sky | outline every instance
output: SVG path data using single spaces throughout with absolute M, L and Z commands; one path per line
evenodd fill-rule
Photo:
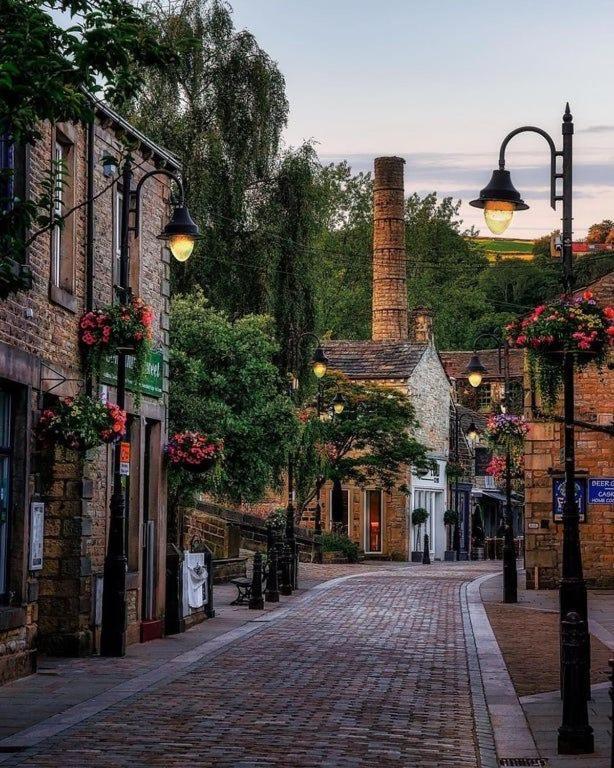
M 523 125 L 536 125 L 551 133 L 559 149 L 562 113 L 568 100 L 575 120 L 574 155 L 574 238 L 584 237 L 589 224 L 614 216 L 614 99 L 611 92 L 614 67 L 614 2 L 610 0 L 516 0 L 512 3 L 469 0 L 231 0 L 236 28 L 250 30 L 285 75 L 291 112 L 284 140 L 291 147 L 313 139 L 323 163 L 347 159 L 355 171 L 371 169 L 374 156 L 395 154 L 406 158 L 405 194 L 432 192 L 462 200 L 462 220 L 488 234 L 481 211 L 466 205 L 488 181 L 497 161 L 500 142 L 510 130 Z M 505 236 L 527 238 L 544 235 L 560 226 L 560 214 L 549 207 L 549 151 L 544 139 L 527 133 L 514 139 L 507 151 L 507 169 L 530 209 L 516 215 Z

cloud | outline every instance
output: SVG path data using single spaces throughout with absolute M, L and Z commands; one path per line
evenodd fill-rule
M 605 133 L 614 132 L 614 125 L 596 125 L 594 126 L 590 126 L 586 128 L 580 129 L 577 131 L 580 133 Z

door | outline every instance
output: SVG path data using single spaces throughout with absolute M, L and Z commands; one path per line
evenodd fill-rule
M 153 443 L 152 436 L 154 425 L 151 421 L 147 421 L 145 425 L 143 477 L 143 548 L 142 567 L 142 619 L 146 621 L 154 619 L 155 569 L 155 552 L 156 548 L 155 523 L 155 512 L 152 508 L 152 486 L 153 482 L 152 463 L 152 455 Z
M 378 554 L 382 552 L 383 517 L 382 500 L 382 492 L 379 490 L 367 490 L 365 493 L 365 516 L 366 520 L 365 545 L 365 552 Z
M 9 538 L 10 487 L 11 469 L 12 443 L 11 393 L 0 387 L 0 604 L 8 600 L 8 582 Z

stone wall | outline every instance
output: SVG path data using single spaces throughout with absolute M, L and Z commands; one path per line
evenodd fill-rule
M 427 348 L 414 370 L 408 383 L 407 390 L 415 409 L 419 425 L 414 434 L 418 440 L 427 446 L 432 455 L 442 459 L 447 458 L 449 442 L 449 430 L 450 384 L 442 365 L 436 349 L 431 342 Z

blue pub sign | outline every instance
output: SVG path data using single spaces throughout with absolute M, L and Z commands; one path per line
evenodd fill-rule
M 554 477 L 552 483 L 552 490 L 553 514 L 554 522 L 562 522 L 563 516 L 563 510 L 566 496 L 565 489 L 565 478 L 561 476 L 559 477 Z M 575 499 L 579 512 L 579 522 L 586 522 L 587 489 L 587 477 L 575 477 Z
M 590 504 L 610 504 L 614 505 L 614 477 L 601 477 L 597 478 L 589 478 L 589 496 L 588 500 Z

